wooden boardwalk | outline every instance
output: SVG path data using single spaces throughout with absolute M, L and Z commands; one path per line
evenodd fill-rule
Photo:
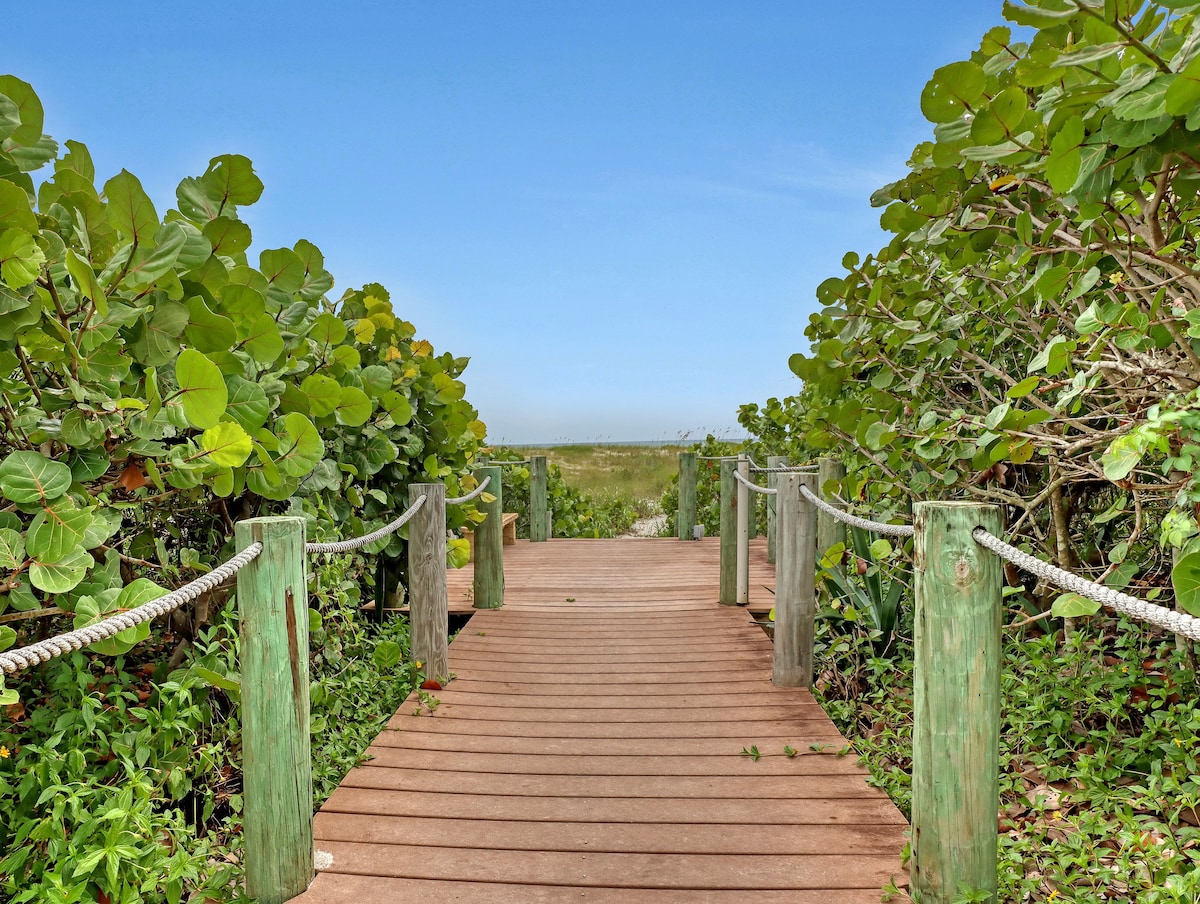
M 373 904 L 377 902 L 532 902 L 795 904 L 876 904 L 889 878 L 906 885 L 899 854 L 906 840 L 904 819 L 883 793 L 867 785 L 854 757 L 837 755 L 846 743 L 807 691 L 771 686 L 770 643 L 744 609 L 716 605 L 718 541 L 637 540 L 523 542 L 505 548 L 506 604 L 502 610 L 477 612 L 449 648 L 454 680 L 442 691 L 432 715 L 412 696 L 370 747 L 371 761 L 351 771 L 314 820 L 318 857 L 327 863 L 299 904 Z M 751 571 L 754 603 L 769 605 L 773 575 L 760 540 L 755 542 Z M 469 606 L 470 568 L 450 576 L 451 607 Z M 740 752 L 753 746 L 763 755 L 756 762 Z

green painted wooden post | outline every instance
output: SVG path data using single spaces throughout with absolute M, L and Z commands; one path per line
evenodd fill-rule
M 815 622 L 816 507 L 801 494 L 801 485 L 815 492 L 818 477 L 810 473 L 785 473 L 778 475 L 777 511 L 779 538 L 776 580 L 773 671 L 773 683 L 780 686 L 811 687 L 813 678 L 813 650 Z
M 749 521 L 753 511 L 752 506 L 753 492 L 742 481 L 737 481 L 734 502 L 736 517 L 736 584 L 735 595 L 737 605 L 746 605 L 749 601 Z M 749 480 L 749 457 L 744 454 L 739 454 L 736 464 L 736 472 L 745 480 Z
M 837 506 L 831 491 L 834 484 L 840 491 L 841 483 L 845 475 L 845 469 L 841 462 L 831 458 L 821 458 L 818 462 L 818 483 L 816 492 L 823 499 Z M 846 543 L 846 529 L 844 524 L 826 513 L 818 510 L 817 539 L 818 557 L 823 557 L 829 548 L 838 543 Z
M 737 570 L 737 545 L 736 482 L 734 475 L 737 462 L 731 459 L 722 459 L 720 463 L 720 573 L 719 602 L 724 605 L 736 605 Z
M 777 560 L 777 495 L 768 495 L 766 500 L 767 510 L 767 560 L 769 564 L 776 564 Z M 787 456 L 768 456 L 768 468 L 787 467 L 788 460 Z M 768 472 L 766 484 L 769 488 L 778 489 L 778 473 Z
M 530 496 L 529 529 L 531 542 L 543 542 L 548 539 L 547 528 L 547 513 L 548 509 L 547 492 L 547 461 L 544 455 L 533 455 L 530 459 Z
M 241 703 L 244 801 L 243 819 L 247 893 L 263 904 L 279 904 L 306 891 L 313 874 L 312 783 L 309 720 L 309 642 L 304 519 L 299 517 L 268 517 L 240 521 L 234 531 L 239 550 L 261 541 L 264 551 L 236 575 L 240 623 Z
M 422 662 L 425 676 L 441 680 L 449 677 L 448 656 L 448 601 L 446 571 L 446 540 L 445 487 L 443 483 L 409 484 L 409 506 L 413 505 L 421 495 L 426 495 L 426 501 L 408 523 L 408 563 L 410 630 L 411 635 L 410 660 Z
M 474 529 L 474 540 L 473 607 L 479 609 L 500 608 L 503 603 L 504 589 L 502 520 L 503 508 L 502 485 L 502 470 L 499 465 L 474 469 L 477 479 L 492 478 L 484 495 L 494 496 L 493 502 L 484 502 L 481 496 L 475 506 L 488 517 Z
M 975 503 L 926 502 L 915 505 L 914 581 L 915 585 L 914 735 L 912 811 L 912 882 L 923 904 L 949 904 L 962 884 L 996 894 L 997 880 L 998 749 L 1000 718 L 1000 653 L 1003 571 L 1001 559 L 975 543 L 970 532 L 979 525 L 997 536 L 1003 533 L 999 508 Z
M 679 497 L 677 515 L 677 533 L 680 540 L 695 540 L 695 528 L 697 517 L 697 503 L 696 499 L 697 481 L 697 452 L 679 452 Z

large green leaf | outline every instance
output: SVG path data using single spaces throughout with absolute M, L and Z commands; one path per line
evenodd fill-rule
M 123 236 L 140 244 L 151 241 L 159 225 L 159 220 L 151 200 L 144 190 L 139 180 L 123 168 L 120 173 L 105 183 L 104 193 L 108 203 L 108 218 L 113 227 Z
M 1176 562 L 1171 575 L 1172 584 L 1175 594 L 1177 605 L 1193 616 L 1200 617 L 1200 552 L 1194 552 L 1183 556 Z
M 264 187 L 262 182 L 254 172 L 251 161 L 243 155 L 225 154 L 211 159 L 208 170 L 201 179 L 210 192 L 222 202 L 220 206 L 222 210 L 229 203 L 237 205 L 248 205 L 257 202 L 261 196 Z
M 986 77 L 982 69 L 973 62 L 955 62 L 937 69 L 921 93 L 921 109 L 926 118 L 935 123 L 951 122 L 974 110 L 983 99 Z
M 344 425 L 352 427 L 359 427 L 366 423 L 371 417 L 373 406 L 371 399 L 360 389 L 350 386 L 341 387 L 339 401 L 335 412 L 338 422 Z
M 44 111 L 40 100 L 31 85 L 12 75 L 0 75 L 0 93 L 17 106 L 20 124 L 8 137 L 17 145 L 27 146 L 35 144 L 41 137 L 44 124 Z
M 177 358 L 175 370 L 184 412 L 189 424 L 197 429 L 205 429 L 215 426 L 225 412 L 228 399 L 228 391 L 223 377 L 218 367 L 203 354 L 193 349 L 184 349 Z
M 88 529 L 93 521 L 92 510 L 79 508 L 70 497 L 63 497 L 47 505 L 34 516 L 26 535 L 26 553 L 44 563 L 52 563 L 66 559 L 82 546 Z
M 203 298 L 197 295 L 187 300 L 188 322 L 184 335 L 188 343 L 197 350 L 204 353 L 227 351 L 234 346 L 237 340 L 237 335 L 233 322 L 227 317 L 213 313 L 207 306 Z
M 322 458 L 324 453 L 324 444 L 319 433 L 313 423 L 303 414 L 293 412 L 284 416 L 277 424 L 282 424 L 282 433 L 280 433 L 280 453 L 276 459 L 276 464 L 283 475 L 299 478 L 310 472 Z
M 235 420 L 248 433 L 252 434 L 265 424 L 271 410 L 271 404 L 262 386 L 258 384 L 237 376 L 226 377 L 228 391 L 227 414 Z
M 317 374 L 313 374 L 307 377 L 302 383 L 300 387 L 301 392 L 307 397 L 309 410 L 314 417 L 321 417 L 334 413 L 338 406 L 342 395 L 342 387 L 332 378 Z
M 9 454 L 0 464 L 0 493 L 12 502 L 21 503 L 48 502 L 65 494 L 73 481 L 71 470 L 66 464 L 50 459 L 38 452 L 28 451 L 17 451 Z
M 1051 607 L 1051 614 L 1056 617 L 1071 618 L 1094 615 L 1101 608 L 1101 604 L 1095 601 L 1076 593 L 1065 593 L 1058 596 Z
M 0 229 L 7 228 L 17 228 L 29 233 L 34 233 L 38 231 L 37 220 L 31 206 L 29 196 L 23 188 L 11 182 L 0 180 Z
M 239 424 L 229 421 L 222 421 L 204 432 L 201 437 L 201 445 L 213 462 L 226 468 L 241 467 L 252 452 L 252 439 Z
M 94 563 L 91 555 L 81 548 L 77 548 L 60 560 L 49 564 L 34 560 L 29 569 L 31 583 L 40 590 L 49 593 L 64 593 L 73 589 L 80 583 Z

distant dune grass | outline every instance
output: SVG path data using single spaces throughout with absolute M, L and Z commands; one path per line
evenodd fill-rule
M 659 513 L 661 496 L 678 470 L 678 453 L 688 447 L 680 445 L 659 446 L 586 444 L 520 449 L 523 455 L 544 454 L 550 462 L 558 465 L 570 485 L 598 499 L 624 498 L 634 505 L 640 516 L 647 517 Z

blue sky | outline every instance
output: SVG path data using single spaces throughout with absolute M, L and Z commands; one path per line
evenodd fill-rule
M 463 378 L 494 442 L 620 441 L 737 433 L 737 405 L 797 391 L 786 358 L 808 347 L 803 333 L 819 282 L 838 273 L 845 251 L 874 252 L 885 240 L 867 198 L 875 188 L 902 175 L 910 150 L 931 131 L 918 110 L 919 91 L 937 66 L 968 56 L 988 27 L 1001 23 L 999 0 L 831 3 L 787 2 L 455 2 L 231 3 L 160 3 L 20 3 L 4 14 L 11 35 L 0 68 L 32 83 L 46 105 L 46 131 L 90 146 L 101 182 L 124 167 L 138 175 L 162 212 L 174 204 L 174 187 L 221 152 L 247 154 L 267 186 L 260 203 L 243 211 L 259 250 L 313 240 L 342 289 L 377 280 L 390 288 L 395 308 L 438 348 L 473 358 Z

